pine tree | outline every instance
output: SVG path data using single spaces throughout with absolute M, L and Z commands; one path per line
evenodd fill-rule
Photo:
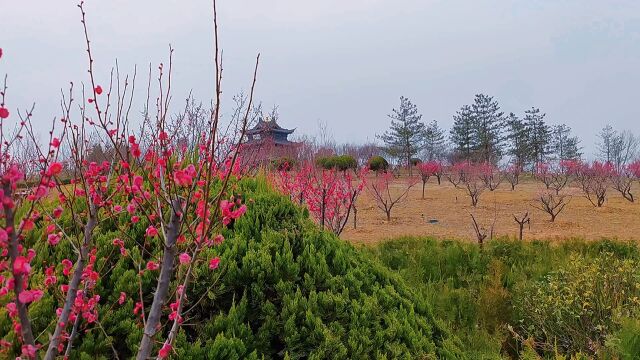
M 526 125 L 523 120 L 517 117 L 514 113 L 510 113 L 506 120 L 507 134 L 506 139 L 508 143 L 508 147 L 507 150 L 508 154 L 512 156 L 513 164 L 519 168 L 517 169 L 522 169 L 528 160 L 529 142 L 529 138 Z
M 453 126 L 450 131 L 450 140 L 454 147 L 454 149 L 458 156 L 465 160 L 470 160 L 476 149 L 474 121 L 472 110 L 470 106 L 464 105 L 456 113 L 453 118 L 454 122 Z
M 562 124 L 553 126 L 551 133 L 551 140 L 550 149 L 554 159 L 561 161 L 564 160 L 576 160 L 580 159 L 582 155 L 579 145 L 580 141 L 577 136 L 572 136 L 570 127 L 564 124 Z
M 483 94 L 477 94 L 474 99 L 474 103 L 471 107 L 474 121 L 475 132 L 477 147 L 477 156 L 479 161 L 493 163 L 497 163 L 502 155 L 504 139 L 503 140 L 504 117 L 504 113 L 500 112 L 500 108 L 497 101 L 494 100 L 492 96 L 488 96 Z
M 549 146 L 551 139 L 551 130 L 544 120 L 546 114 L 540 112 L 538 108 L 533 107 L 525 112 L 524 122 L 527 130 L 528 138 L 528 160 L 532 162 L 534 167 L 535 164 L 544 162 L 549 154 Z
M 436 120 L 434 120 L 426 126 L 424 137 L 424 161 L 438 160 L 442 159 L 446 150 L 446 142 L 444 132 L 439 126 Z
M 617 133 L 609 123 L 601 131 L 598 135 L 599 141 L 597 145 L 598 153 L 599 158 L 604 162 L 609 163 L 613 160 L 614 144 Z
M 411 173 L 411 158 L 423 148 L 423 138 L 426 129 L 424 123 L 421 122 L 422 115 L 418 113 L 417 106 L 412 103 L 408 98 L 400 97 L 400 105 L 399 109 L 392 109 L 392 114 L 388 115 L 391 119 L 391 128 L 382 135 L 378 136 L 385 144 L 387 153 L 392 156 L 397 157 L 405 164 Z

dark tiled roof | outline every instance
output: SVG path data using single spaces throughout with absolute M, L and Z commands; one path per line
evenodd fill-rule
M 281 127 L 277 124 L 275 120 L 271 120 L 265 121 L 262 119 L 260 119 L 254 128 L 247 130 L 248 135 L 261 133 L 268 132 L 287 134 L 287 135 L 293 133 L 295 129 L 285 129 Z

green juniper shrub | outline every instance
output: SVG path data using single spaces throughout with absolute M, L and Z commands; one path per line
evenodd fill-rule
M 355 170 L 358 168 L 358 164 L 356 159 L 353 156 L 349 155 L 340 155 L 334 157 L 335 166 L 334 167 L 335 169 L 340 171 Z
M 349 155 L 334 155 L 336 156 L 320 157 L 316 159 L 316 165 L 321 168 L 326 170 L 330 170 L 332 169 L 340 171 L 356 170 L 358 166 L 357 161 L 355 158 Z
M 386 172 L 389 168 L 389 164 L 386 159 L 381 156 L 374 156 L 369 159 L 367 164 L 370 170 L 377 172 Z
M 335 165 L 333 156 L 322 156 L 324 157 L 319 157 L 315 159 L 316 166 L 317 166 L 323 169 L 328 170 L 332 169 Z
M 265 179 L 242 179 L 234 191 L 243 194 L 249 209 L 246 214 L 235 222 L 233 228 L 222 232 L 226 239 L 221 245 L 205 250 L 205 257 L 221 256 L 220 268 L 211 271 L 205 263 L 194 264 L 184 322 L 174 345 L 175 359 L 323 359 L 462 359 L 462 344 L 432 312 L 431 306 L 398 276 L 365 252 L 318 228 L 310 219 L 306 211 L 267 187 Z M 126 237 L 128 256 L 121 256 L 118 247 L 112 245 L 118 224 L 128 219 L 125 213 L 101 223 L 95 231 L 97 247 L 95 267 L 103 274 L 96 284 L 96 292 L 100 294 L 98 325 L 82 322 L 69 359 L 115 358 L 114 352 L 122 359 L 134 357 L 142 334 L 142 321 L 132 313 L 142 290 L 146 307 L 151 303 L 157 272 L 144 270 L 141 277 L 132 259 L 141 264 L 161 254 L 162 245 L 159 240 L 145 237 L 146 219 L 132 226 Z M 34 232 L 25 242 L 36 249 L 38 258 L 33 261 L 31 281 L 43 281 L 44 266 L 75 258 L 72 248 L 63 241 L 55 247 L 47 246 L 43 233 Z M 45 334 L 53 329 L 51 321 L 61 295 L 58 285 L 68 280 L 61 277 L 58 284 L 46 289 L 43 298 L 29 307 L 35 333 Z M 0 307 L 0 334 L 8 334 L 12 325 L 5 308 Z M 8 335 L 1 335 L 10 345 L 19 343 Z M 12 348 L 7 356 L 15 358 L 21 349 Z M 125 302 L 118 304 L 121 291 L 126 294 Z M 73 224 L 72 219 L 60 219 L 67 224 Z

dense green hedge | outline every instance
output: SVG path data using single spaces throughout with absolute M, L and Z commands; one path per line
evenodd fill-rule
M 357 169 L 358 165 L 357 160 L 353 157 L 349 155 L 334 155 L 336 156 L 320 157 L 316 159 L 316 165 L 324 169 L 329 170 L 333 169 L 342 171 L 353 170 Z
M 204 263 L 195 270 L 195 284 L 189 291 L 189 303 L 184 308 L 194 307 L 185 317 L 185 325 L 177 340 L 175 359 L 326 359 L 399 359 L 462 358 L 461 344 L 432 313 L 427 303 L 407 286 L 401 278 L 384 267 L 370 255 L 328 233 L 319 231 L 305 211 L 291 203 L 288 199 L 269 190 L 263 180 L 245 179 L 238 190 L 248 199 L 249 211 L 224 235 L 227 239 L 221 246 L 209 251 L 222 257 L 220 269 L 211 272 Z M 133 356 L 141 336 L 141 324 L 132 315 L 138 292 L 137 271 L 128 257 L 121 257 L 112 244 L 116 220 L 103 223 L 96 233 L 100 249 L 96 266 L 105 273 L 96 288 L 101 295 L 100 308 L 102 330 L 94 325 L 83 325 L 71 359 L 111 359 L 113 351 L 117 351 L 121 359 Z M 70 247 L 62 243 L 53 249 L 41 239 L 34 245 L 38 252 L 32 281 L 41 283 L 43 269 L 39 264 L 59 264 L 63 258 L 73 258 Z M 30 307 L 36 334 L 51 328 L 56 305 L 51 295 L 60 290 L 49 289 L 41 300 Z M 144 243 L 143 236 L 146 225 L 142 222 L 134 226 L 127 243 L 134 257 L 146 261 L 144 252 L 132 242 L 138 240 L 152 253 L 159 252 L 159 243 Z M 142 281 L 146 307 L 151 301 L 157 272 L 145 272 Z M 11 325 L 4 308 L 0 312 L 0 334 L 7 334 Z M 129 294 L 124 305 L 116 305 L 120 291 Z M 7 335 L 4 339 L 17 344 L 14 339 Z

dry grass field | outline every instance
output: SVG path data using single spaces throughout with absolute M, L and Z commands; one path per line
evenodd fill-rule
M 457 189 L 444 178 L 440 186 L 433 177 L 426 186 L 425 199 L 421 199 L 422 186 L 421 182 L 412 188 L 407 198 L 393 209 L 391 223 L 386 221 L 384 213 L 376 207 L 374 200 L 365 189 L 357 201 L 358 209 L 357 229 L 353 229 L 352 218 L 342 234 L 342 238 L 358 243 L 375 243 L 385 239 L 406 235 L 415 236 L 428 236 L 444 239 L 465 239 L 476 241 L 470 214 L 473 213 L 480 225 L 490 229 L 495 217 L 494 237 L 517 237 L 518 227 L 512 216 L 529 210 L 531 218 L 530 228 L 525 225 L 524 239 L 561 240 L 571 238 L 582 238 L 590 240 L 605 238 L 624 240 L 640 240 L 640 200 L 633 203 L 626 201 L 615 189 L 610 188 L 607 194 L 607 201 L 602 208 L 595 208 L 583 195 L 579 188 L 572 186 L 563 190 L 572 195 L 570 202 L 554 223 L 550 223 L 548 214 L 533 207 L 536 194 L 543 189 L 544 185 L 532 179 L 523 180 L 512 192 L 508 183 L 503 182 L 498 189 L 492 192 L 487 190 L 482 194 L 477 208 L 472 207 L 469 198 L 464 189 Z M 399 192 L 406 180 L 398 178 L 393 185 Z M 640 195 L 640 186 L 636 182 L 632 193 Z M 438 220 L 434 225 L 429 221 L 433 219 Z

